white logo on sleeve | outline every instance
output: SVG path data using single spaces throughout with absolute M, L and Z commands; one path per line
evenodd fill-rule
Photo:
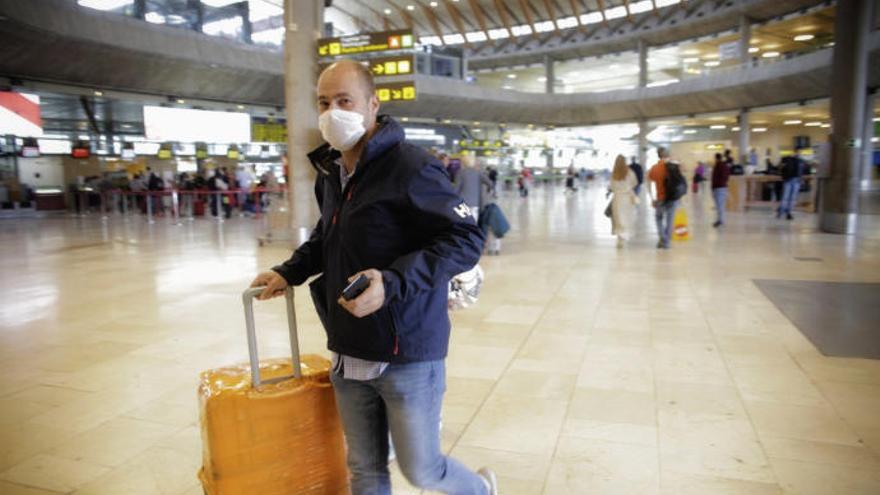
M 467 216 L 472 216 L 470 208 L 463 202 L 454 208 L 454 212 L 463 219 L 469 217 Z

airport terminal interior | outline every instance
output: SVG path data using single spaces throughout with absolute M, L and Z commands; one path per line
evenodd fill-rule
M 880 107 L 880 5 L 870 0 L 0 0 L 0 404 L 0 495 L 145 495 L 349 493 L 348 489 L 296 484 L 343 457 L 346 446 L 315 434 L 317 448 L 299 439 L 260 458 L 286 475 L 268 489 L 222 484 L 251 474 L 243 467 L 257 452 L 219 452 L 231 443 L 303 430 L 302 418 L 260 418 L 281 423 L 260 429 L 248 410 L 280 399 L 285 382 L 252 386 L 242 293 L 257 275 L 284 261 L 311 233 L 320 214 L 313 187 L 318 173 L 305 155 L 324 142 L 316 96 L 318 74 L 342 59 L 360 61 L 373 74 L 378 104 L 450 179 L 487 233 L 477 294 L 450 308 L 451 331 L 439 428 L 441 451 L 473 470 L 486 466 L 498 477 L 494 494 L 872 495 L 880 493 Z M 259 358 L 291 357 L 286 303 L 280 298 L 253 303 Z M 299 352 L 335 360 L 307 283 L 294 289 Z M 244 373 L 235 410 L 208 391 L 202 372 L 239 365 Z M 672 195 L 674 169 L 687 182 L 664 228 L 655 219 L 657 184 Z M 412 483 L 393 454 L 387 461 L 394 494 L 438 493 Z M 313 409 L 339 431 L 337 407 L 332 400 Z M 465 196 L 467 177 L 477 177 L 478 202 Z M 652 166 L 668 177 L 652 184 Z M 217 473 L 232 458 L 231 472 Z

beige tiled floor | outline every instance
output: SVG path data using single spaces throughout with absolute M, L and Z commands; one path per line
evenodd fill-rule
M 478 306 L 455 314 L 444 409 L 443 447 L 470 466 L 492 465 L 498 473 L 504 494 L 880 494 L 880 361 L 823 357 L 750 281 L 755 278 L 880 282 L 880 236 L 846 237 L 818 234 L 809 215 L 787 224 L 760 212 L 732 216 L 724 232 L 707 228 L 712 209 L 690 203 L 693 238 L 661 253 L 653 249 L 652 218 L 642 211 L 638 236 L 625 249 L 616 250 L 602 212 L 601 188 L 590 188 L 571 196 L 536 189 L 528 200 L 506 196 L 501 203 L 515 228 L 500 256 L 483 259 L 487 280 Z M 195 388 L 198 371 L 247 359 L 238 294 L 255 273 L 287 256 L 285 246 L 257 247 L 258 222 L 239 218 L 220 225 L 204 219 L 176 227 L 164 219 L 151 226 L 139 219 L 58 217 L 38 221 L 0 220 L 0 447 L 0 494 L 197 494 L 201 448 Z M 257 310 L 264 355 L 283 355 L 285 344 L 283 305 L 267 302 Z M 301 345 L 305 352 L 325 353 L 322 331 L 304 291 L 297 291 Z M 395 493 L 416 493 L 394 467 Z M 797 262 L 793 256 L 819 257 L 821 262 Z

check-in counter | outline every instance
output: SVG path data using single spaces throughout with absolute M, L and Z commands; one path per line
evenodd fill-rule
M 745 211 L 754 207 L 775 208 L 779 205 L 779 200 L 763 200 L 763 192 L 766 186 L 782 182 L 782 177 L 775 175 L 766 175 L 756 174 L 754 175 L 738 175 L 730 177 L 728 185 L 729 193 L 726 207 L 727 211 Z M 806 175 L 801 177 L 802 189 L 807 188 L 806 192 L 799 193 L 794 205 L 795 209 L 812 213 L 816 211 L 818 182 L 815 175 Z
M 36 210 L 62 210 L 66 208 L 65 203 L 65 195 L 62 189 L 59 187 L 57 188 L 41 188 L 34 191 L 35 201 Z

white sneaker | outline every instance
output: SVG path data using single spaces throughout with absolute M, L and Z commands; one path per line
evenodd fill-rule
M 478 475 L 482 477 L 487 487 L 489 495 L 499 495 L 498 487 L 497 478 L 494 472 L 484 466 L 477 471 Z

